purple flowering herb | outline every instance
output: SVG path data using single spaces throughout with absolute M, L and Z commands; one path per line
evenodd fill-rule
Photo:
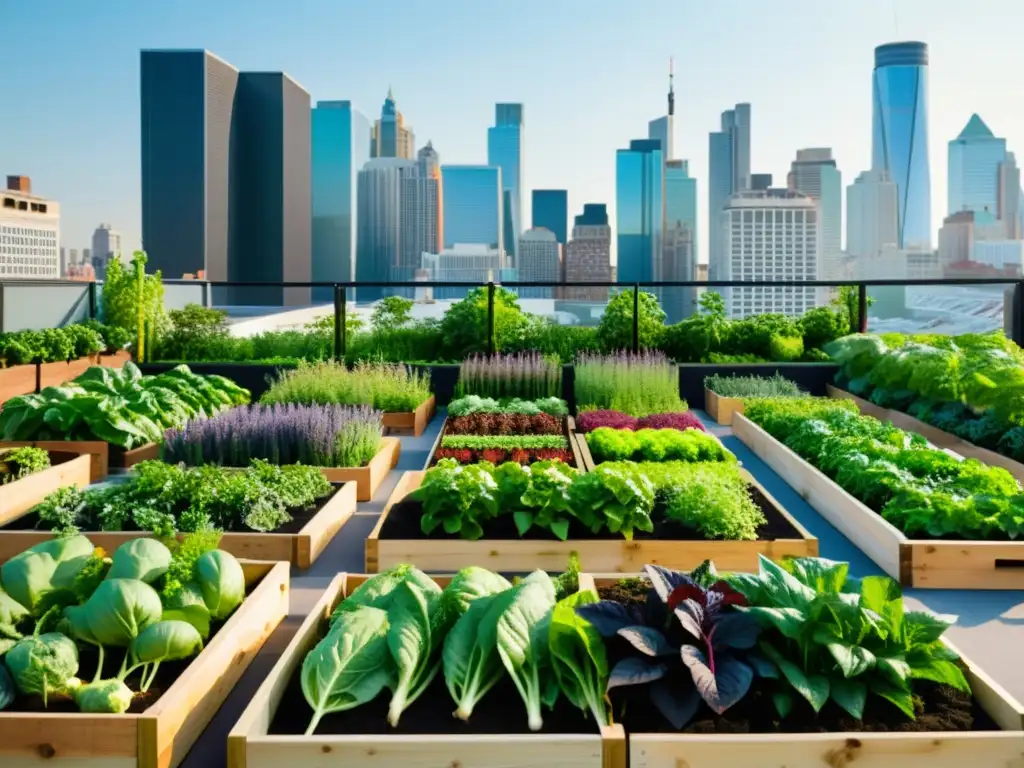
M 557 358 L 546 357 L 537 352 L 524 352 L 515 354 L 473 355 L 461 364 L 458 383 L 458 396 L 476 395 L 498 399 L 516 397 L 528 400 L 561 396 L 562 367 Z

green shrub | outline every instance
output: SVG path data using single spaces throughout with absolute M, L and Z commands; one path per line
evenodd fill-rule
M 474 353 L 487 352 L 488 300 L 488 291 L 486 287 L 470 289 L 465 298 L 453 304 L 447 311 L 440 324 L 443 337 L 443 351 L 446 359 L 462 360 Z M 494 310 L 493 315 L 494 351 L 501 351 L 521 340 L 530 322 L 529 316 L 522 312 L 518 304 L 517 295 L 497 285 L 494 290 Z
M 796 383 L 777 373 L 770 377 L 748 376 L 733 376 L 713 375 L 705 378 L 704 383 L 707 389 L 722 397 L 739 398 L 798 397 L 803 395 Z
M 633 345 L 634 311 L 634 292 L 627 289 L 612 296 L 603 314 L 596 333 L 602 350 L 609 353 L 619 350 L 631 350 Z M 664 330 L 665 313 L 661 308 L 655 295 L 641 290 L 637 298 L 637 324 L 639 349 L 653 349 L 660 345 Z
M 802 356 L 804 352 L 803 338 L 799 336 L 786 336 L 778 334 L 773 334 L 770 339 L 769 349 L 770 353 L 769 356 L 772 361 L 779 362 L 793 362 L 799 360 Z

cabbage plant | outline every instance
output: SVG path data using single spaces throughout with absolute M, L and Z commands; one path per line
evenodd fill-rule
M 78 651 L 73 641 L 61 633 L 48 633 L 22 639 L 6 654 L 5 663 L 19 691 L 24 694 L 39 694 L 46 707 L 50 693 L 65 693 L 78 670 Z

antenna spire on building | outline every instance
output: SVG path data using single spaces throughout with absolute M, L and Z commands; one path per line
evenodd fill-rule
M 670 57 L 669 62 L 669 80 L 668 103 L 668 115 L 674 115 L 674 62 L 673 57 Z

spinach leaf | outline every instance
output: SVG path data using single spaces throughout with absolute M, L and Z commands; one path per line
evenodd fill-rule
M 442 658 L 445 681 L 451 695 L 457 706 L 455 717 L 468 721 L 476 704 L 500 679 L 504 669 L 497 651 L 497 626 L 499 618 L 516 593 L 517 588 L 511 588 L 497 594 L 480 597 L 471 603 L 468 610 L 459 618 L 445 639 L 442 652 Z
M 576 606 L 598 602 L 598 597 L 591 589 L 568 596 L 557 603 L 553 609 L 549 632 L 549 644 L 552 668 L 560 689 L 574 705 L 585 711 L 589 711 L 599 725 L 609 725 L 610 719 L 604 697 L 609 671 L 606 653 L 601 636 L 591 624 L 576 613 Z

